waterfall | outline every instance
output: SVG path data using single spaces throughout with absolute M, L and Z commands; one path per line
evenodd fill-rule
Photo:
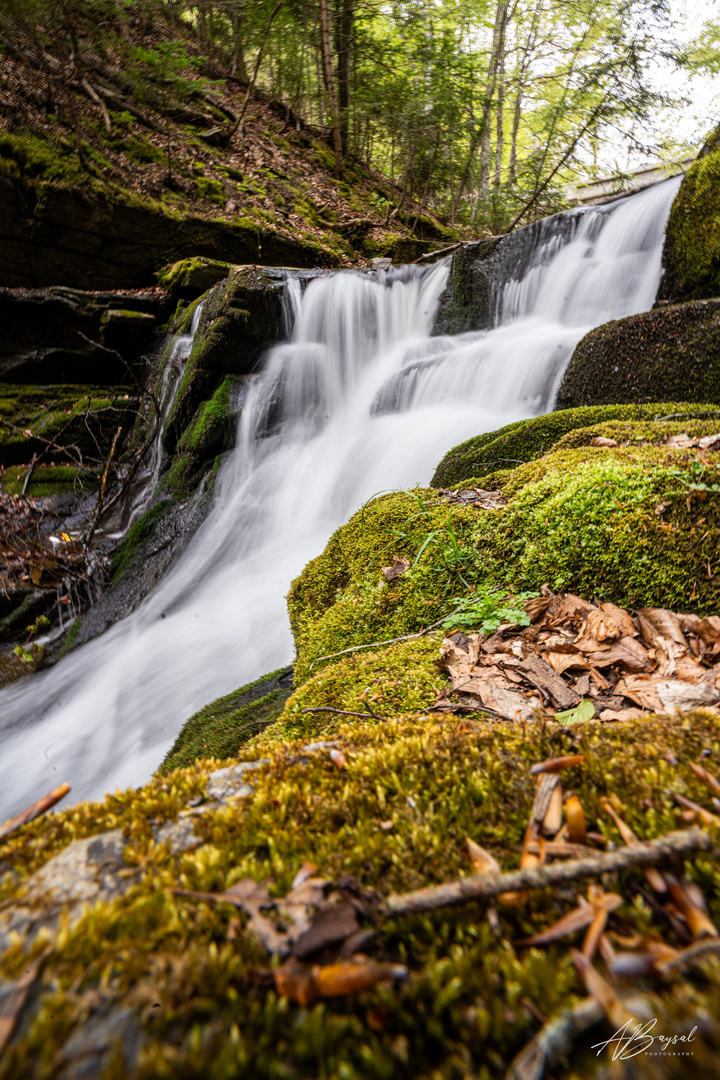
M 498 299 L 497 326 L 454 338 L 431 335 L 449 264 L 369 273 L 346 271 L 317 278 L 302 293 L 298 282 L 289 278 L 287 299 L 291 314 L 288 340 L 270 351 L 262 370 L 253 379 L 241 415 L 236 449 L 219 476 L 215 507 L 172 570 L 135 613 L 65 658 L 55 668 L 12 685 L 0 693 L 0 819 L 15 812 L 62 780 L 72 784 L 74 798 L 100 797 L 109 788 L 144 782 L 156 767 L 187 717 L 211 700 L 293 659 L 285 602 L 288 584 L 323 547 L 331 531 L 376 492 L 426 482 L 448 448 L 471 436 L 550 409 L 562 374 L 577 341 L 593 326 L 651 308 L 657 291 L 664 226 L 679 180 L 672 180 L 607 206 L 572 212 L 573 228 L 563 228 L 563 215 L 531 233 L 532 245 L 518 260 L 518 279 L 507 281 Z

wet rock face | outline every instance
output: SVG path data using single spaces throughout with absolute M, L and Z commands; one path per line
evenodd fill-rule
M 720 402 L 720 300 L 707 300 L 658 308 L 649 312 L 605 324 L 588 333 L 576 347 L 557 396 L 556 410 L 579 406 L 660 400 Z
M 440 300 L 433 333 L 453 335 L 490 328 L 495 325 L 503 286 L 512 280 L 519 280 L 544 256 L 546 244 L 551 241 L 555 247 L 571 240 L 582 218 L 580 214 L 564 214 L 551 217 L 504 236 L 492 237 L 468 244 L 464 244 L 453 254 L 448 284 Z
M 242 266 L 210 291 L 205 300 L 193 350 L 187 362 L 182 382 L 164 431 L 163 444 L 170 453 L 176 448 L 182 432 L 188 427 L 202 402 L 210 401 L 227 376 L 244 377 L 256 368 L 267 349 L 284 338 L 286 333 L 283 305 L 286 272 L 280 269 Z M 302 277 L 310 279 L 322 271 L 308 271 Z
M 110 385 L 128 382 L 129 376 L 124 361 L 132 367 L 153 346 L 162 323 L 169 312 L 169 298 L 163 290 L 155 289 L 135 293 L 87 292 L 71 288 L 54 287 L 40 290 L 0 289 L 0 383 L 44 384 L 87 383 L 94 385 Z

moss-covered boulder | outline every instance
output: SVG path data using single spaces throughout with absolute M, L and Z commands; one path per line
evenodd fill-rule
M 431 481 L 433 487 L 451 488 L 474 477 L 482 481 L 482 487 L 498 472 L 526 463 L 547 452 L 571 431 L 581 432 L 606 421 L 614 420 L 635 424 L 650 422 L 659 417 L 675 413 L 693 413 L 703 409 L 712 410 L 712 404 L 700 405 L 664 401 L 663 403 L 624 405 L 600 405 L 563 409 L 534 418 L 515 422 L 497 430 L 484 433 L 456 446 L 447 453 L 438 465 Z
M 666 229 L 666 234 L 662 260 L 664 271 L 659 294 L 660 298 L 676 302 L 720 296 L 720 151 L 716 136 L 710 139 L 699 159 L 691 166 L 684 178 L 672 206 Z
M 473 509 L 420 489 L 374 499 L 333 535 L 323 554 L 311 561 L 290 589 L 289 606 L 297 648 L 296 681 L 299 685 L 329 663 L 342 650 L 417 632 L 447 615 L 470 588 L 481 586 L 506 590 L 536 590 L 543 584 L 631 607 L 657 606 L 714 613 L 720 598 L 714 566 L 720 533 L 720 468 L 715 455 L 668 445 L 667 438 L 682 431 L 692 436 L 720 431 L 720 419 L 632 424 L 625 416 L 589 427 L 587 415 L 584 424 L 556 428 L 545 455 L 523 464 L 466 480 L 469 487 L 500 484 L 508 504 L 496 510 Z M 530 446 L 537 439 L 541 417 L 504 434 Z M 388 582 L 382 569 L 397 557 L 409 560 L 407 570 Z M 604 445 L 590 445 L 602 431 Z
M 677 304 L 607 323 L 589 332 L 576 347 L 558 392 L 555 406 L 560 409 L 620 402 L 641 402 L 650 400 L 701 401 L 720 404 L 720 299 Z
M 299 740 L 247 749 L 240 763 L 205 760 L 133 790 L 38 820 L 0 843 L 0 979 L 6 1002 L 22 977 L 31 986 L 0 1064 L 1 1080 L 68 1080 L 81 1075 L 138 1080 L 207 1078 L 390 1080 L 501 1080 L 514 1056 L 549 1022 L 588 993 L 571 959 L 583 933 L 535 948 L 522 943 L 576 907 L 588 883 L 536 891 L 525 902 L 499 904 L 493 913 L 478 901 L 416 915 L 384 917 L 378 903 L 390 894 L 464 877 L 472 871 L 464 843 L 467 835 L 490 851 L 504 870 L 516 869 L 535 790 L 530 765 L 549 757 L 582 753 L 586 761 L 564 772 L 563 785 L 578 794 L 590 829 L 617 845 L 621 837 L 600 803 L 607 795 L 640 838 L 650 839 L 681 825 L 675 794 L 708 805 L 708 792 L 687 766 L 701 757 L 711 771 L 720 767 L 719 719 L 704 712 L 628 725 L 585 724 L 581 731 L 438 720 L 421 713 L 398 722 L 345 724 L 332 736 L 347 762 L 338 770 L 325 746 Z M 280 995 L 273 976 L 278 963 L 260 944 L 242 911 L 202 895 L 227 889 L 244 878 L 269 882 L 273 898 L 286 895 L 298 870 L 309 863 L 356 901 L 367 955 L 407 966 L 405 982 L 299 1005 Z M 662 980 L 634 979 L 630 990 L 669 1037 L 686 1035 L 694 1028 L 692 1075 L 712 1075 L 720 1026 L 720 976 L 711 960 Z M 608 926 L 626 944 L 633 934 L 680 944 L 657 901 L 650 903 L 641 869 L 630 869 L 605 886 L 622 899 Z M 618 1025 L 596 1018 L 596 1025 L 563 1045 L 565 1064 L 552 1076 L 607 1076 L 609 1057 L 590 1047 L 612 1036 Z M 689 857 L 685 873 L 708 900 L 710 917 L 720 923 L 720 865 L 711 852 Z M 662 1066 L 667 1080 L 688 1076 L 688 1058 L 669 1056 Z M 653 1058 L 641 1056 L 632 1075 L 649 1079 Z
M 274 723 L 282 712 L 293 687 L 293 668 L 283 668 L 268 674 L 211 703 L 185 722 L 175 742 L 168 752 L 160 769 L 160 773 L 168 773 L 177 768 L 191 766 L 196 760 L 209 757 L 224 758 L 237 756 L 241 747 L 266 727 Z
M 232 264 L 219 260 L 196 257 L 182 260 L 168 265 L 158 272 L 157 276 L 159 284 L 170 291 L 173 295 L 189 299 L 197 297 L 228 277 L 232 269 Z

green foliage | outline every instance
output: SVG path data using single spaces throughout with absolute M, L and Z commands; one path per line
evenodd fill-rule
M 17 657 L 23 664 L 33 664 L 37 659 L 37 655 L 41 648 L 37 643 L 32 641 L 41 628 L 50 625 L 50 620 L 44 615 L 39 615 L 34 622 L 26 627 L 27 636 L 25 642 L 16 646 L 13 650 L 13 655 Z
M 522 592 L 515 595 L 511 594 L 503 595 L 500 590 L 485 587 L 477 589 L 465 598 L 455 598 L 454 604 L 459 603 L 459 608 L 442 624 L 445 629 L 479 630 L 487 636 L 495 632 L 502 623 L 524 627 L 530 625 L 530 620 L 524 609 L 524 602 L 539 594 L 532 592 Z
M 555 713 L 555 721 L 566 727 L 572 726 L 573 724 L 584 723 L 593 719 L 596 711 L 593 702 L 584 697 L 579 704 L 571 709 Z

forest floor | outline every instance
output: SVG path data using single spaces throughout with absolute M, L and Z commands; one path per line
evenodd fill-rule
M 171 216 L 198 215 L 217 222 L 266 229 L 319 250 L 327 265 L 350 265 L 367 257 L 395 256 L 402 262 L 422 252 L 412 241 L 438 247 L 460 237 L 406 193 L 353 156 L 346 157 L 341 176 L 335 176 L 333 154 L 325 131 L 309 126 L 284 105 L 258 92 L 251 94 L 239 131 L 229 134 L 242 112 L 247 86 L 222 70 L 218 62 L 207 61 L 212 80 L 187 71 L 185 99 L 164 101 L 139 90 L 131 69 L 110 42 L 102 58 L 88 45 L 68 72 L 53 55 L 7 45 L 0 69 L 0 174 L 30 186 L 50 185 L 87 191 L 110 202 L 154 206 Z M 143 47 L 157 43 L 164 35 L 152 32 L 142 37 Z

